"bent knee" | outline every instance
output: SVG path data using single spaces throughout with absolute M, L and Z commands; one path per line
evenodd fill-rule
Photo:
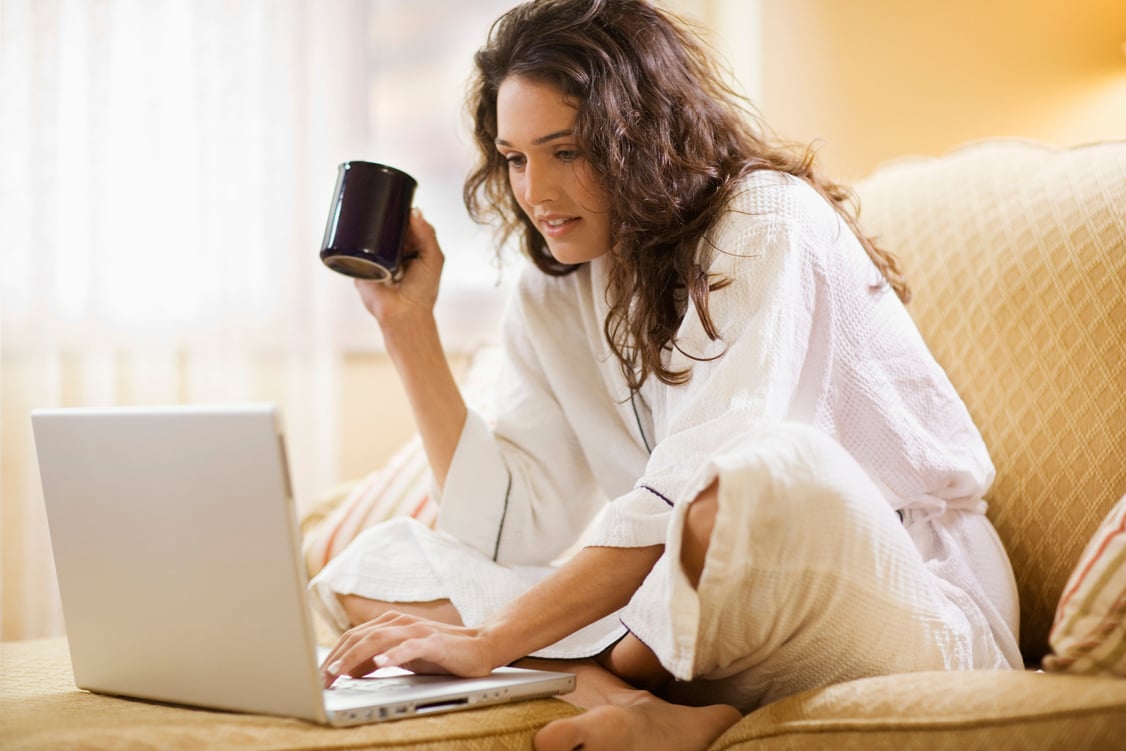
M 694 588 L 698 586 L 715 523 L 718 509 L 718 479 L 697 496 L 689 506 L 685 515 L 683 535 L 681 547 L 681 566 Z
M 802 521 L 824 525 L 842 514 L 851 515 L 857 505 L 881 515 L 887 515 L 888 504 L 871 476 L 835 438 L 811 426 L 795 423 L 781 423 L 759 433 L 750 434 L 731 444 L 716 460 L 718 475 L 726 487 L 725 499 L 737 496 L 753 509 L 752 515 L 761 522 L 778 515 L 792 521 Z
M 632 633 L 628 633 L 623 639 L 595 658 L 596 663 L 636 688 L 656 693 L 666 686 L 672 677 L 663 667 L 653 651 Z

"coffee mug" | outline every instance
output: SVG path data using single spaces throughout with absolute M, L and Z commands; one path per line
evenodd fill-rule
M 403 248 L 408 226 L 416 180 L 405 172 L 382 164 L 360 161 L 341 163 L 320 253 L 321 261 L 334 271 L 353 277 L 389 282 L 397 280 L 402 272 Z

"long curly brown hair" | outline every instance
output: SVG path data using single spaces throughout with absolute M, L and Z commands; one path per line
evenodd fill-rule
M 676 346 L 675 337 L 684 315 L 686 298 L 695 306 L 709 338 L 720 338 L 708 311 L 708 295 L 731 281 L 710 277 L 697 261 L 697 244 L 725 209 L 743 177 L 759 169 L 777 170 L 804 179 L 834 205 L 900 299 L 907 303 L 911 295 L 895 258 L 877 247 L 857 226 L 858 207 L 851 191 L 822 177 L 815 168 L 813 150 L 768 142 L 753 108 L 728 86 L 706 46 L 686 23 L 643 0 L 532 0 L 504 14 L 492 27 L 487 44 L 475 55 L 476 75 L 468 99 L 480 161 L 464 182 L 463 198 L 470 214 L 478 223 L 498 222 L 500 244 L 517 235 L 526 254 L 544 274 L 566 275 L 578 268 L 555 260 L 535 225 L 523 214 L 509 187 L 506 162 L 496 149 L 498 88 L 507 77 L 516 75 L 555 85 L 577 109 L 574 135 L 610 204 L 612 250 L 607 299 L 610 309 L 603 330 L 631 389 L 635 391 L 652 375 L 668 385 L 687 382 L 690 370 L 671 370 L 664 365 L 661 353 Z

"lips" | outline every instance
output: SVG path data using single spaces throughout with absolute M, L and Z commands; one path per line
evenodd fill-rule
M 558 236 L 569 231 L 576 223 L 580 221 L 580 217 L 551 215 L 536 218 L 537 223 L 545 235 L 552 236 Z

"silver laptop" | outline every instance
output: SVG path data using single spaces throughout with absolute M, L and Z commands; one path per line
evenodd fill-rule
M 289 716 L 331 725 L 350 725 L 558 694 L 574 690 L 572 674 L 503 668 L 482 679 L 466 679 L 381 671 L 368 678 L 344 680 L 328 691 L 322 687 L 280 415 L 275 405 L 37 410 L 31 416 L 76 686 L 95 692 L 234 711 Z

